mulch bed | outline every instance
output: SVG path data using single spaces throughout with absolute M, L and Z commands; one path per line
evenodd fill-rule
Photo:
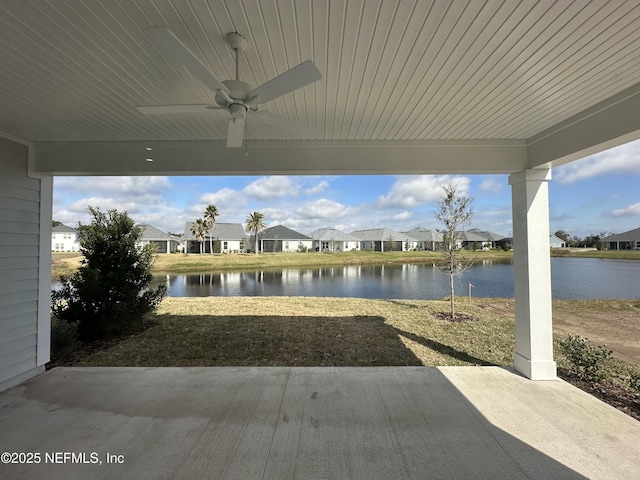
M 558 368 L 558 376 L 574 386 L 586 392 L 632 417 L 640 422 L 640 393 L 633 390 L 624 388 L 610 381 L 606 381 L 597 383 L 592 383 L 581 379 L 575 374 L 563 368 Z

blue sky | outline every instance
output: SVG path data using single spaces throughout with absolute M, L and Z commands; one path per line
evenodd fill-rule
M 425 176 L 372 176 L 176 177 L 55 177 L 53 218 L 69 226 L 90 222 L 87 205 L 97 206 L 104 210 L 113 209 L 126 210 L 136 222 L 150 224 L 166 232 L 184 232 L 185 223 L 200 218 L 207 204 L 215 204 L 220 212 L 219 222 L 243 222 L 251 211 L 263 212 L 268 226 L 282 224 L 305 234 L 322 227 L 334 227 L 347 232 L 360 229 L 384 227 L 404 232 L 415 227 L 440 228 L 433 214 L 441 194 L 441 185 L 454 181 L 465 195 L 473 196 L 474 218 L 471 226 L 508 236 L 512 234 L 511 193 L 507 175 Z M 551 232 L 561 229 L 580 237 L 605 231 L 617 233 L 640 227 L 640 140 L 554 169 L 549 187 Z

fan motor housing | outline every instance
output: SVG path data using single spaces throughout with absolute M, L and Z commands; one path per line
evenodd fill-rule
M 252 90 L 252 87 L 248 84 L 242 81 L 238 80 L 225 80 L 221 82 L 226 86 L 229 91 L 229 97 L 234 100 L 238 100 L 238 103 L 242 103 L 249 99 L 249 94 Z M 218 105 L 223 106 L 228 106 L 229 102 L 219 94 L 216 94 L 215 98 Z

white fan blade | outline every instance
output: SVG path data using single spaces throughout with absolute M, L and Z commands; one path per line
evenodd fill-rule
M 321 79 L 322 75 L 311 61 L 308 60 L 259 86 L 249 93 L 251 97 L 256 96 L 260 96 L 260 103 L 265 103 L 278 97 Z
M 228 125 L 227 140 L 226 144 L 227 148 L 234 148 L 241 147 L 242 145 L 244 134 L 244 118 L 231 118 Z
M 227 109 L 209 104 L 190 104 L 184 105 L 176 104 L 174 105 L 158 105 L 136 106 L 137 110 L 144 114 L 150 115 L 159 114 L 188 113 L 192 113 L 207 112 L 212 110 Z
M 260 111 L 252 115 L 254 115 L 259 120 L 269 124 L 300 135 L 304 137 L 315 137 L 316 133 L 315 129 L 306 125 L 301 124 L 287 118 L 265 111 Z
M 168 61 L 178 68 L 184 67 L 203 84 L 214 92 L 220 90 L 228 94 L 230 93 L 223 83 L 217 79 L 201 61 L 170 31 L 165 27 L 153 27 L 144 29 L 149 38 L 163 54 Z

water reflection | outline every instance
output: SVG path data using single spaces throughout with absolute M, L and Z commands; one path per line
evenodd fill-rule
M 254 295 L 348 297 L 365 298 L 439 299 L 449 295 L 449 277 L 432 265 L 396 264 L 380 265 L 352 265 L 312 268 L 288 268 L 234 272 L 217 272 L 189 275 L 168 275 L 169 296 L 181 297 Z M 551 263 L 553 297 L 558 298 L 640 298 L 640 262 L 619 260 L 552 258 Z M 465 296 L 469 294 L 469 283 L 473 284 L 472 294 L 476 297 L 513 297 L 513 266 L 511 261 L 482 260 L 475 263 L 470 269 L 455 277 L 456 295 Z
M 168 281 L 170 296 L 253 296 L 257 295 L 280 296 L 322 296 L 337 297 L 439 299 L 449 294 L 448 277 L 432 265 L 398 264 L 388 265 L 357 265 L 311 268 L 290 268 L 234 272 L 217 272 L 188 275 L 170 275 Z M 485 296 L 499 296 L 495 290 L 496 285 L 505 296 L 513 296 L 511 265 L 506 263 L 507 271 L 502 274 L 494 268 L 492 275 L 485 274 L 485 282 L 476 282 L 480 284 L 485 283 L 484 290 Z M 469 281 L 467 272 L 456 277 L 456 286 L 462 294 L 467 294 L 466 286 Z M 499 276 L 501 281 L 492 280 L 492 276 Z
M 169 288 L 168 295 L 176 297 L 220 296 L 311 296 L 402 299 L 440 299 L 449 295 L 449 278 L 433 265 L 397 264 L 381 265 L 356 265 L 313 268 L 288 268 L 251 271 L 215 272 L 199 274 L 162 275 L 155 278 L 154 285 L 166 279 Z M 640 261 L 625 260 L 551 258 L 552 290 L 554 298 L 640 298 Z M 513 264 L 509 261 L 484 260 L 474 264 L 470 269 L 455 277 L 456 295 L 465 296 L 469 293 L 469 283 L 473 284 L 472 294 L 476 297 L 514 297 Z

